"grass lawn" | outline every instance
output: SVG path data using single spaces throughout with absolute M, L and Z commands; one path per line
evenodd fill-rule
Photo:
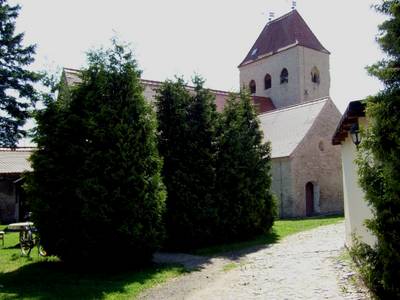
M 309 230 L 324 225 L 334 224 L 344 220 L 343 216 L 329 216 L 325 217 L 315 217 L 302 219 L 280 220 L 275 221 L 272 231 L 268 234 L 260 236 L 250 240 L 241 242 L 219 245 L 200 249 L 193 252 L 194 254 L 208 256 L 222 254 L 226 252 L 244 249 L 249 247 L 260 246 L 277 242 L 281 239 L 291 234 L 294 234 L 302 231 Z
M 183 267 L 167 265 L 150 267 L 139 271 L 130 271 L 116 273 L 98 272 L 89 273 L 75 272 L 68 269 L 56 257 L 44 258 L 39 257 L 36 248 L 31 252 L 31 258 L 21 257 L 18 245 L 18 233 L 6 234 L 4 247 L 0 246 L 0 299 L 130 299 L 135 298 L 140 292 L 157 284 L 164 282 L 170 278 L 178 276 L 185 272 Z M 275 243 L 285 236 L 324 225 L 332 224 L 342 221 L 343 217 L 330 217 L 288 220 L 279 220 L 275 222 L 273 229 L 270 233 L 248 241 L 222 245 L 196 250 L 194 254 L 205 255 L 214 255 L 249 247 Z M 225 267 L 223 271 L 228 271 L 237 266 L 232 264 Z M 0 226 L 1 231 L 5 226 Z
M 137 271 L 113 273 L 88 273 L 76 272 L 66 269 L 64 265 L 55 257 L 45 258 L 39 258 L 36 247 L 32 250 L 31 258 L 21 257 L 18 246 L 18 234 L 14 233 L 6 234 L 4 247 L 0 246 L 0 299 L 120 299 L 132 299 L 145 289 L 165 281 L 170 278 L 178 276 L 185 272 L 184 268 L 176 266 L 156 266 Z M 0 226 L 1 231 L 5 226 Z

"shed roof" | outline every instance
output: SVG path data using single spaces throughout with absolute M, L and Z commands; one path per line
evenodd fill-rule
M 14 150 L 2 148 L 0 151 L 0 174 L 17 174 L 21 173 L 25 171 L 32 171 L 30 163 L 28 160 L 32 153 L 33 149 L 29 148 L 30 149 L 18 149 L 18 148 Z
M 269 55 L 279 52 L 297 45 L 309 48 L 329 54 L 329 53 L 320 42 L 308 26 L 297 10 L 294 10 L 289 13 L 267 23 L 258 38 L 242 62 L 239 67 L 246 64 Z
M 271 142 L 272 150 L 271 156 L 273 158 L 290 156 L 297 146 L 303 139 L 314 123 L 329 98 L 322 99 L 298 105 L 292 106 L 282 109 L 268 112 L 259 116 L 264 135 L 264 140 Z
M 332 138 L 332 145 L 340 145 L 342 141 L 344 141 L 348 135 L 348 133 L 351 129 L 352 125 L 358 123 L 358 117 L 365 117 L 365 112 L 366 100 L 359 100 L 350 102 L 338 125 L 334 134 Z

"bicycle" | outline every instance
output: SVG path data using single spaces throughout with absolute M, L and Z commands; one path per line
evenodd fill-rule
M 46 256 L 47 254 L 40 243 L 40 239 L 37 233 L 37 229 L 32 225 L 27 225 L 24 231 L 21 231 L 19 234 L 20 246 L 22 255 L 26 256 L 30 256 L 30 254 L 32 250 L 36 245 L 38 249 L 38 254 L 41 256 Z
M 17 223 L 9 224 L 6 229 L 7 232 L 19 232 L 19 238 L 21 253 L 24 256 L 30 256 L 32 249 L 36 246 L 38 249 L 38 254 L 41 256 L 46 256 L 47 254 L 40 242 L 40 238 L 37 231 L 36 227 L 34 226 L 32 222 L 24 222 L 22 223 Z

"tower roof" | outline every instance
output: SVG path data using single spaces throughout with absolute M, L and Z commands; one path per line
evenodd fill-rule
M 245 58 L 239 66 L 239 67 L 246 64 L 263 57 L 270 55 L 297 45 L 302 46 L 326 53 L 330 54 L 319 41 L 304 20 L 296 10 L 292 10 L 291 12 L 267 23 L 251 49 Z

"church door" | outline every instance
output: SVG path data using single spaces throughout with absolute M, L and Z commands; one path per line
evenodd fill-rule
M 314 211 L 314 187 L 312 183 L 310 182 L 309 181 L 306 185 L 306 215 L 309 216 L 313 215 Z

